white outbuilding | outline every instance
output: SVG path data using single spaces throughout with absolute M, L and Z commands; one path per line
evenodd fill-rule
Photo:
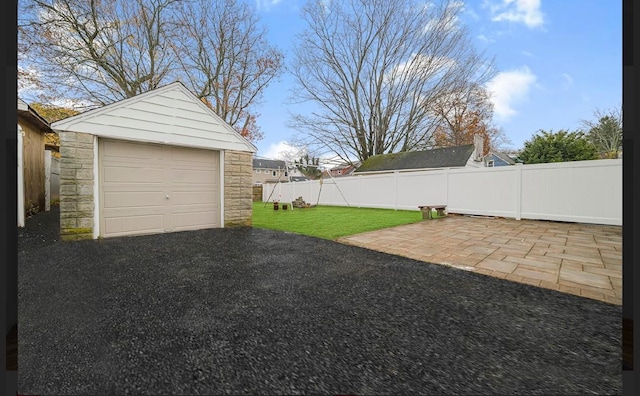
M 218 116 L 179 81 L 160 88 L 55 122 L 50 127 L 60 135 L 60 201 L 61 237 L 67 240 L 149 234 L 251 224 L 252 192 L 252 158 L 257 148 Z

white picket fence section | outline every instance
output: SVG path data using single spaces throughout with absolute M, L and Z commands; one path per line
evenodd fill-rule
M 535 219 L 611 225 L 622 225 L 622 159 L 612 159 L 541 164 L 521 165 L 486 168 L 455 168 L 415 171 L 373 172 L 365 175 L 343 177 L 313 181 L 269 184 L 263 184 L 263 201 L 273 201 L 290 202 L 301 196 L 307 203 L 325 205 L 417 210 L 419 205 L 445 204 L 449 213 L 495 216 L 519 219 Z

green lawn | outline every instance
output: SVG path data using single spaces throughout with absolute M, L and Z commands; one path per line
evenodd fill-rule
M 418 222 L 422 220 L 422 215 L 420 211 L 327 206 L 319 206 L 311 208 L 297 209 L 283 211 L 281 205 L 279 210 L 273 210 L 273 203 L 253 202 L 253 227 L 285 231 L 328 239 L 334 239 L 363 232 Z

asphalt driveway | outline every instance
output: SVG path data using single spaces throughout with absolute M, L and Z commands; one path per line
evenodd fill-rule
M 56 209 L 27 219 L 26 228 L 19 231 L 18 259 L 19 271 L 19 394 L 577 394 L 621 394 L 621 307 L 533 286 L 305 236 L 250 228 L 211 230 L 61 243 L 57 235 L 58 213 Z

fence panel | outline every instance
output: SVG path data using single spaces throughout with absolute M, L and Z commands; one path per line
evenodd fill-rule
M 622 169 L 621 160 L 612 160 L 580 161 L 557 164 L 537 164 L 524 166 L 522 172 L 522 218 L 541 219 L 588 223 L 622 225 Z
M 318 181 L 265 184 L 263 190 L 263 201 L 291 201 L 300 196 L 307 202 L 312 204 L 418 210 L 418 205 L 446 204 L 450 213 L 473 214 L 513 218 L 540 219 L 601 224 L 622 225 L 622 160 L 614 159 L 482 168 L 440 169 L 425 171 L 373 173 L 365 175 L 325 179 L 322 184 Z
M 453 169 L 449 170 L 448 203 L 448 210 L 453 213 L 485 215 L 489 216 L 516 217 L 516 207 L 517 193 L 516 188 L 517 166 L 506 166 L 502 167 L 468 169 Z
M 397 196 L 395 209 L 418 210 L 418 206 L 425 205 L 447 204 L 447 178 L 448 170 L 444 169 L 439 170 L 412 172 L 400 172 L 396 173 L 396 186 Z

